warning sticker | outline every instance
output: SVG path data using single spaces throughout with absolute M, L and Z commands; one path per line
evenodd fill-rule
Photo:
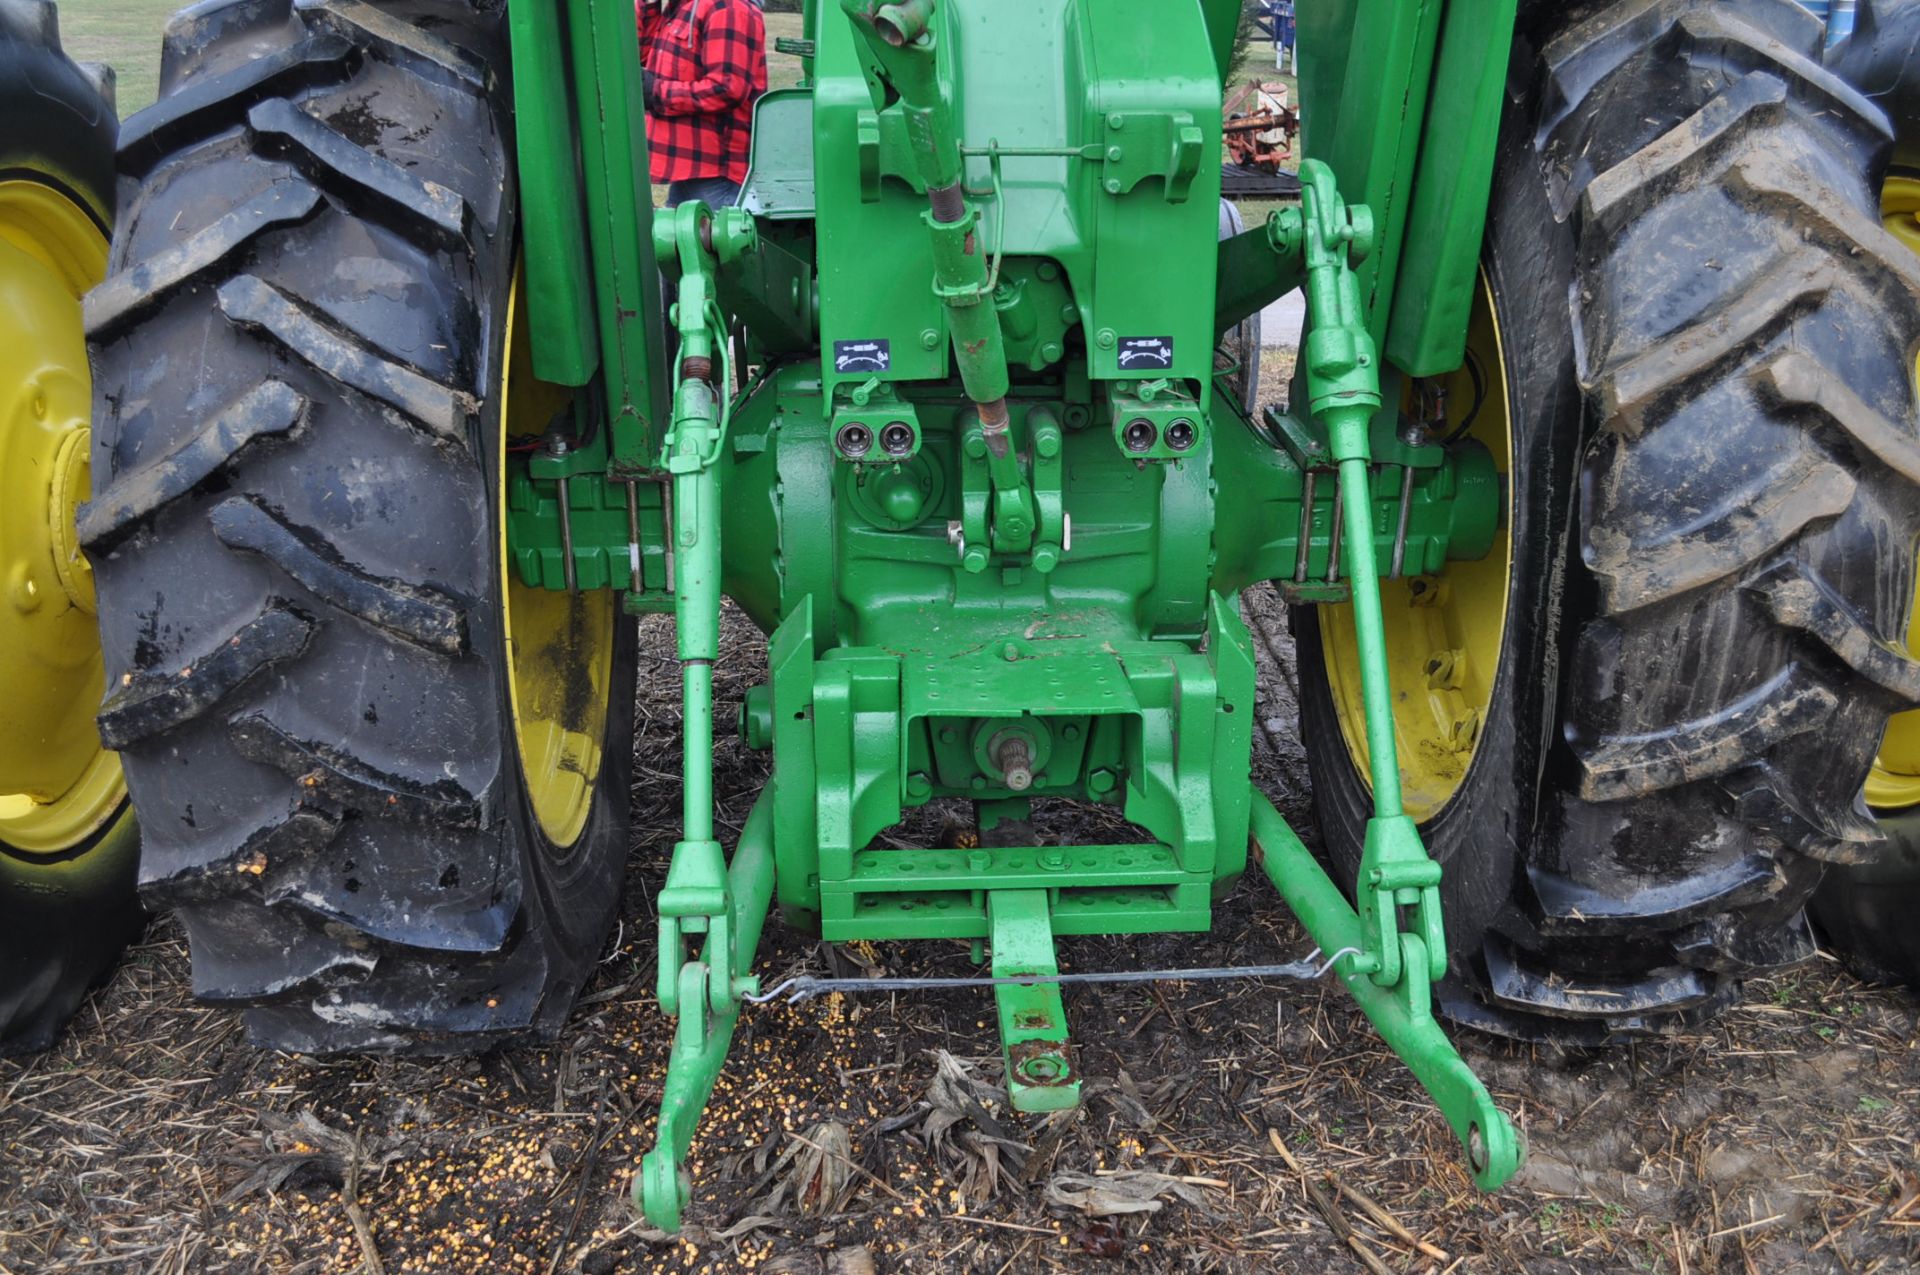
M 1117 366 L 1124 371 L 1163 371 L 1172 369 L 1174 357 L 1173 339 L 1169 336 L 1150 337 L 1122 337 L 1118 343 Z
M 834 361 L 836 374 L 849 374 L 885 372 L 891 367 L 890 341 L 883 339 L 861 340 L 838 340 L 834 342 Z

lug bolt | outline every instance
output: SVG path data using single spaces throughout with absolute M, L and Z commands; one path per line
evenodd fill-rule
M 1469 750 L 1474 746 L 1481 728 L 1480 715 L 1476 710 L 1469 708 L 1459 717 L 1453 720 L 1450 726 L 1450 742 L 1455 751 L 1464 752 Z
M 13 583 L 13 604 L 16 610 L 22 614 L 31 613 L 41 605 L 38 585 L 23 565 L 16 568 Z
M 1152 448 L 1157 435 L 1156 429 L 1152 422 L 1144 418 L 1136 418 L 1125 426 L 1123 433 L 1123 444 L 1129 452 L 1142 453 Z

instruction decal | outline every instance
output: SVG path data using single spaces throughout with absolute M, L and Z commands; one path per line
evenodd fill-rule
M 1122 371 L 1168 371 L 1173 367 L 1174 353 L 1173 337 L 1168 336 L 1150 337 L 1121 337 L 1118 344 L 1117 365 Z
M 890 341 L 886 339 L 867 339 L 863 340 L 836 340 L 833 345 L 835 372 L 839 374 L 876 373 L 889 371 L 891 364 Z

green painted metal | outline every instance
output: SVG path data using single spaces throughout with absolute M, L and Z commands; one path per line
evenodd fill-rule
M 994 991 L 1010 1104 L 1018 1111 L 1041 1112 L 1068 1109 L 1079 1105 L 1081 1082 L 1070 1044 L 1067 1018 L 1059 983 L 1042 983 L 1030 985 L 997 984 Z M 991 925 L 992 976 L 1058 975 L 1048 892 L 1042 889 L 996 889 L 987 896 Z
M 524 231 L 522 238 L 525 284 L 522 303 L 529 306 L 532 330 L 538 334 L 533 350 L 535 375 L 554 384 L 585 386 L 600 366 L 600 352 L 595 279 L 588 266 L 588 239 L 579 156 L 582 130 L 574 112 L 575 95 L 568 91 L 568 50 L 562 25 L 562 5 L 521 2 L 509 6 L 516 125 L 516 157 Z
M 1449 305 L 1487 153 L 1430 94 L 1489 83 L 1497 57 L 1466 48 L 1455 20 L 1510 25 L 1512 0 L 1333 0 L 1302 15 L 1309 152 L 1302 205 L 1222 245 L 1217 240 L 1221 80 L 1237 3 L 1169 9 L 1162 0 L 903 0 L 806 5 L 807 84 L 763 99 L 742 209 L 651 210 L 627 8 L 604 0 L 564 0 L 558 22 L 514 0 L 526 233 L 546 240 L 525 255 L 543 376 L 593 387 L 542 448 L 509 456 L 509 553 L 523 581 L 552 589 L 623 589 L 628 611 L 673 610 L 684 704 L 683 824 L 659 899 L 658 1001 L 676 1023 L 658 1140 L 634 1186 L 649 1219 L 674 1228 L 690 1197 L 681 1167 L 748 991 L 753 952 L 767 907 L 828 939 L 971 939 L 1000 974 L 1054 971 L 1055 935 L 1204 931 L 1258 832 L 1266 870 L 1325 946 L 1354 948 L 1339 968 L 1368 1014 L 1441 1104 L 1487 1186 L 1512 1172 L 1518 1143 L 1431 1019 L 1427 997 L 1446 955 L 1435 866 L 1400 808 L 1377 582 L 1487 553 L 1499 524 L 1500 480 L 1486 449 L 1402 429 L 1385 339 L 1402 333 L 1384 298 Z M 1239 591 L 1275 579 L 1297 600 L 1353 601 L 1377 805 L 1352 908 L 1249 784 L 1256 673 Z M 773 774 L 729 862 L 713 812 L 713 679 L 723 595 L 768 634 L 768 680 L 741 707 L 742 738 L 773 753 Z M 1298 410 L 1254 419 L 1214 382 L 1217 332 L 1296 283 L 1309 295 Z M 995 989 L 1013 1104 L 1028 1111 L 1072 1105 L 1078 1089 L 1059 985 Z M 1036 797 L 1111 806 L 1139 839 L 1084 847 L 1014 844 Z M 911 808 L 946 797 L 972 800 L 985 844 L 900 851 L 881 839 Z M 1413 328 L 1419 361 L 1442 357 L 1457 332 Z M 1443 160 L 1462 168 L 1428 200 L 1413 177 Z M 671 364 L 655 262 L 673 281 Z
M 1508 1180 L 1521 1164 L 1523 1146 L 1516 1130 L 1431 1016 L 1430 981 L 1421 972 L 1429 965 L 1421 936 L 1400 935 L 1403 953 L 1398 963 L 1408 974 L 1394 987 L 1382 987 L 1356 956 L 1343 956 L 1335 968 L 1376 1029 L 1429 1093 L 1461 1143 L 1477 1185 L 1492 1191 Z M 1324 952 L 1366 948 L 1367 936 L 1353 908 L 1265 796 L 1255 793 L 1252 820 L 1253 835 L 1261 850 L 1261 867 Z
M 1342 192 L 1376 211 L 1380 242 L 1360 271 L 1370 330 L 1386 356 L 1411 376 L 1443 375 L 1460 365 L 1483 233 L 1517 0 L 1330 0 L 1300 7 L 1297 31 L 1303 150 L 1331 166 Z
M 705 935 L 698 958 L 678 963 L 672 997 L 662 995 L 662 1006 L 675 1015 L 675 1034 L 662 1095 L 655 1146 L 646 1156 L 632 1188 L 635 1200 L 652 1222 L 666 1229 L 677 1230 L 691 1190 L 681 1166 L 728 1051 L 740 1011 L 742 993 L 758 991 L 758 979 L 748 974 L 773 890 L 774 863 L 771 851 L 771 801 L 763 792 L 744 824 L 735 854 L 722 874 L 705 865 L 708 878 L 677 895 L 672 880 L 660 896 L 662 950 L 683 951 L 688 934 Z M 729 980 L 728 994 L 715 1001 L 708 991 L 717 976 Z M 705 922 L 704 930 L 691 928 L 689 921 Z
M 1200 0 L 1218 73 L 1223 83 L 1230 74 L 1237 48 L 1236 43 L 1241 17 L 1245 7 L 1245 0 Z
M 1518 0 L 1447 0 L 1430 94 L 1437 105 L 1423 119 L 1418 163 L 1404 239 L 1409 248 L 1396 280 L 1383 353 L 1413 377 L 1446 374 L 1461 365 L 1491 186 L 1495 152 L 1512 40 L 1498 37 L 1514 30 Z
M 739 255 L 754 239 L 751 220 L 737 217 L 714 222 L 704 204 L 684 204 L 657 229 L 663 246 L 670 246 L 678 284 L 676 381 L 672 425 L 664 444 L 672 484 L 671 541 L 675 556 L 674 611 L 683 701 L 682 836 L 674 848 L 665 885 L 656 902 L 659 919 L 657 998 L 676 1024 L 656 1141 L 634 1183 L 636 1202 L 660 1225 L 676 1228 L 689 1191 L 680 1167 L 731 1040 L 744 994 L 758 989 L 749 969 L 773 889 L 772 803 L 765 793 L 756 803 L 730 865 L 714 832 L 712 668 L 718 656 L 721 588 L 721 457 L 731 414 L 713 386 L 727 383 L 724 359 L 728 335 L 712 297 L 716 261 Z
M 1381 402 L 1378 357 L 1369 331 L 1354 265 L 1374 247 L 1374 224 L 1368 209 L 1344 204 L 1329 166 L 1311 159 L 1302 164 L 1303 203 L 1270 222 L 1277 250 L 1304 258 L 1310 326 L 1301 358 L 1310 414 L 1326 425 L 1347 524 L 1353 619 L 1359 656 L 1375 814 L 1368 822 L 1355 889 L 1364 950 L 1350 962 L 1384 988 L 1423 978 L 1434 982 L 1445 975 L 1447 951 L 1439 895 L 1440 867 L 1426 854 L 1413 820 L 1404 814 L 1376 562 L 1365 520 L 1371 515 L 1370 432 Z M 1410 911 L 1415 943 L 1403 943 L 1398 929 L 1404 910 Z M 1425 971 L 1403 969 L 1403 951 L 1423 957 Z
M 1298 7 L 1297 33 L 1302 148 L 1307 157 L 1328 164 L 1340 190 L 1353 204 L 1371 209 L 1376 224 L 1375 251 L 1356 265 L 1366 324 L 1377 346 L 1383 342 L 1398 269 L 1405 253 L 1405 233 L 1442 12 L 1442 0 L 1333 0 Z M 1496 31 L 1481 31 L 1472 38 L 1498 39 Z
M 633 7 L 619 0 L 516 0 L 509 7 L 523 257 L 535 375 L 556 384 L 593 387 L 599 400 L 590 410 L 610 435 L 604 468 L 609 478 L 622 480 L 654 471 L 668 414 L 665 333 L 651 226 L 653 209 Z
M 653 212 L 636 27 L 632 5 L 624 0 L 563 0 L 571 46 L 572 85 L 581 131 L 582 194 L 588 232 L 602 353 L 599 383 L 606 396 L 607 425 L 612 435 L 611 477 L 622 478 L 647 472 L 658 465 L 669 389 L 659 274 L 653 251 Z M 542 82 L 538 91 L 564 93 L 564 85 Z M 549 334 L 535 328 L 536 355 Z M 527 7 L 538 0 L 521 0 L 515 7 Z

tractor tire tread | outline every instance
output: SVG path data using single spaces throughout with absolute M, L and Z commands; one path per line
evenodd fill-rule
M 148 523 L 172 502 L 196 490 L 261 442 L 295 436 L 306 424 L 311 401 L 280 380 L 269 380 L 211 417 L 201 429 L 160 460 L 121 475 L 79 510 L 76 526 L 79 543 L 91 553 L 110 549 L 134 527 Z
M 468 649 L 466 607 L 441 591 L 425 584 L 409 584 L 349 561 L 318 533 L 292 525 L 258 498 L 234 496 L 223 501 L 210 513 L 214 534 L 227 548 L 259 555 L 333 609 L 428 650 L 453 657 Z
M 1524 1038 L 1583 1044 L 1693 1027 L 1737 997 L 1739 979 L 1802 960 L 1813 950 L 1803 908 L 1829 863 L 1872 863 L 1885 844 L 1858 795 L 1883 724 L 1920 686 L 1904 644 L 1920 527 L 1920 420 L 1916 420 L 1912 352 L 1920 342 L 1920 267 L 1878 223 L 1879 176 L 1893 148 L 1886 116 L 1819 62 L 1824 26 L 1792 0 L 1597 0 L 1574 10 L 1542 5 L 1523 10 L 1491 203 L 1486 274 L 1498 321 L 1526 335 L 1504 347 L 1517 483 L 1512 496 L 1514 577 L 1501 661 L 1473 761 L 1458 792 L 1422 826 L 1439 861 L 1453 947 L 1440 1005 L 1457 1020 Z M 1350 874 L 1359 857 L 1368 793 L 1338 737 L 1337 710 L 1317 667 L 1317 617 L 1303 625 L 1302 707 L 1320 812 L 1334 860 Z
M 1879 841 L 1856 798 L 1871 748 L 1834 747 L 1920 690 L 1920 671 L 1902 653 L 1893 620 L 1905 616 L 1920 503 L 1914 491 L 1916 432 L 1905 343 L 1838 345 L 1851 317 L 1886 315 L 1897 330 L 1920 335 L 1920 269 L 1878 223 L 1871 173 L 1891 141 L 1885 117 L 1817 61 L 1817 43 L 1792 5 L 1761 2 L 1742 10 L 1664 0 L 1608 10 L 1610 65 L 1584 82 L 1546 138 L 1578 137 L 1592 172 L 1561 189 L 1575 201 L 1575 353 L 1600 433 L 1586 460 L 1579 522 L 1598 607 L 1575 641 L 1573 685 L 1586 689 L 1565 706 L 1562 729 L 1580 766 L 1577 795 L 1596 823 L 1651 808 L 1701 808 L 1744 824 L 1760 858 L 1679 855 L 1621 872 L 1606 849 L 1563 848 L 1595 925 L 1556 925 L 1532 875 L 1545 949 L 1528 959 L 1579 986 L 1605 977 L 1609 995 L 1578 1006 L 1520 974 L 1528 963 L 1516 957 L 1490 989 L 1497 1005 L 1655 1027 L 1695 1010 L 1721 982 L 1788 966 L 1813 953 L 1801 909 L 1825 861 L 1871 858 Z M 1640 69 L 1670 58 L 1705 60 L 1699 108 L 1651 136 L 1622 104 L 1645 87 Z M 1629 895 L 1652 891 L 1674 905 L 1621 925 Z M 1701 456 L 1682 496 L 1671 491 L 1685 456 Z M 1656 275 L 1684 299 L 1667 305 L 1644 285 Z M 1738 657 L 1722 659 L 1692 644 L 1737 642 Z M 1846 387 L 1864 371 L 1875 403 Z M 1709 464 L 1701 447 L 1744 459 Z M 1615 917 L 1593 896 L 1619 893 Z M 1745 883 L 1715 900 L 1717 879 Z M 1842 567 L 1879 556 L 1878 571 Z
M 211 710 L 256 675 L 273 665 L 298 657 L 303 652 L 317 628 L 313 619 L 290 605 L 275 604 L 179 671 L 160 670 L 139 676 L 128 675 L 121 687 L 110 693 L 96 718 L 104 744 L 117 751 L 186 723 Z
M 320 192 L 303 180 L 292 177 L 274 183 L 212 225 L 134 267 L 111 276 L 88 294 L 83 307 L 88 334 L 97 339 L 110 336 L 130 315 L 148 307 L 218 264 L 252 237 L 280 225 L 300 221 L 313 213 L 320 203 Z
M 439 236 L 451 248 L 468 244 L 472 206 L 459 193 L 416 177 L 398 163 L 371 152 L 285 99 L 273 98 L 255 105 L 248 113 L 248 123 L 260 149 L 282 148 L 288 159 L 315 179 L 337 190 L 352 186 Z
M 272 285 L 252 275 L 238 275 L 220 286 L 218 296 L 220 308 L 238 327 L 258 329 L 322 373 L 392 407 L 412 423 L 440 438 L 464 443 L 466 426 L 478 408 L 473 396 L 419 372 L 355 335 L 342 332 Z
M 257 1043 L 297 1051 L 465 1052 L 563 1023 L 619 899 L 628 756 L 609 744 L 588 829 L 555 868 L 532 838 L 509 716 L 489 459 L 478 446 L 501 368 L 499 299 L 513 275 L 511 102 L 492 70 L 505 44 L 502 7 L 233 0 L 188 9 L 167 27 L 158 103 L 131 121 L 120 159 L 124 216 L 113 267 L 131 283 L 92 341 L 102 422 L 94 432 L 95 507 L 88 515 L 110 684 L 126 694 L 106 709 L 108 728 L 125 732 L 128 782 L 154 825 L 140 885 L 149 900 L 177 908 L 189 936 L 197 997 L 242 1007 Z M 151 372 L 156 358 L 204 361 L 209 383 Z M 250 228 L 232 215 L 259 207 L 304 209 Z M 614 681 L 632 677 L 631 633 L 616 639 Z M 632 708 L 612 691 L 608 732 L 616 740 Z M 305 621 L 271 620 L 271 658 L 253 626 L 278 613 Z

